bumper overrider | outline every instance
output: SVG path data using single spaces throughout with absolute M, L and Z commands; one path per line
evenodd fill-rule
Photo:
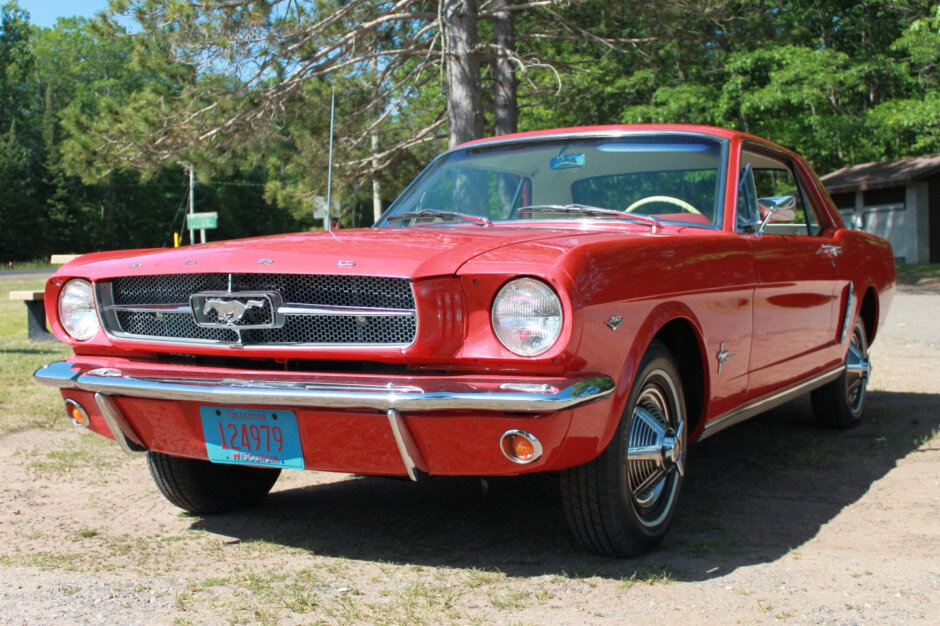
M 164 368 L 130 363 L 125 367 L 102 367 L 97 364 L 59 361 L 43 366 L 33 374 L 38 383 L 59 388 L 67 398 L 70 393 L 92 398 L 111 435 L 126 452 L 137 453 L 153 448 L 118 403 L 149 401 L 160 403 L 166 411 L 179 406 L 209 405 L 288 408 L 315 411 L 317 415 L 333 414 L 384 413 L 399 454 L 409 477 L 414 481 L 430 473 L 429 465 L 403 415 L 437 416 L 471 411 L 481 419 L 527 413 L 530 420 L 538 414 L 553 414 L 609 397 L 614 390 L 614 381 L 604 374 L 564 378 L 539 377 L 393 376 L 254 372 L 237 378 L 230 372 L 206 372 L 194 367 Z M 337 468 L 341 471 L 360 472 L 358 467 Z

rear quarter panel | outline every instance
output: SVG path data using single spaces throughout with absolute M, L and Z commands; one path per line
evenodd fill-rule
M 884 323 L 895 291 L 896 283 L 896 269 L 893 251 L 889 241 L 867 232 L 845 229 L 836 233 L 836 239 L 842 247 L 843 252 L 838 264 L 840 280 L 844 285 L 853 284 L 857 298 L 856 307 L 861 308 L 864 296 L 870 291 L 875 294 L 876 317 L 877 321 L 875 328 L 868 328 L 869 336 L 873 340 Z
M 837 229 L 834 238 L 842 248 L 842 255 L 838 263 L 840 289 L 846 289 L 849 283 L 853 284 L 858 298 L 857 306 L 861 306 L 865 294 L 871 289 L 876 295 L 876 314 L 877 324 L 874 329 L 868 329 L 872 340 L 885 320 L 892 300 L 896 284 L 896 267 L 892 247 L 888 240 L 870 233 L 846 228 L 840 213 L 818 177 L 809 165 L 800 157 L 794 155 L 803 175 L 809 181 L 810 193 L 814 196 L 815 204 L 824 212 L 824 218 L 833 228 Z

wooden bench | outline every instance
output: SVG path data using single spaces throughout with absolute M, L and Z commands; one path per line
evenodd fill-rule
M 63 265 L 69 262 L 82 255 L 76 254 L 56 254 L 50 256 L 50 263 L 53 265 Z
M 10 291 L 9 300 L 23 300 L 27 308 L 27 324 L 28 338 L 32 341 L 42 342 L 49 341 L 56 341 L 55 336 L 47 330 L 44 302 L 44 291 Z M 51 254 L 50 263 L 54 265 L 63 265 L 77 258 L 79 254 Z
M 47 341 L 56 341 L 55 336 L 46 329 L 46 317 L 44 305 L 44 291 L 10 291 L 9 296 L 10 300 L 20 300 L 25 302 L 27 309 L 27 324 L 28 338 L 32 341 L 42 342 Z

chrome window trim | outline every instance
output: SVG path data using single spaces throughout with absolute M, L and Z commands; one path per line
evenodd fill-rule
M 808 212 L 812 211 L 816 217 L 818 229 L 817 234 L 810 234 L 809 225 L 806 221 L 807 235 L 794 235 L 801 237 L 820 237 L 828 221 L 820 219 L 820 212 L 812 201 L 807 196 L 806 189 L 807 185 L 793 156 L 777 148 L 750 140 L 742 142 L 739 148 L 739 169 L 735 182 L 736 190 L 740 182 L 740 157 L 747 151 L 754 152 L 765 157 L 776 159 L 786 166 L 794 180 L 804 208 L 804 220 L 808 220 Z M 737 203 L 735 203 L 733 223 L 735 233 L 762 236 L 785 236 L 771 233 L 753 233 L 742 230 L 737 227 Z
M 428 164 L 410 183 L 389 206 L 372 228 L 387 228 L 386 218 L 396 210 L 399 203 L 426 174 L 442 160 L 454 153 L 463 150 L 470 150 L 516 144 L 539 143 L 569 139 L 597 139 L 645 136 L 684 136 L 709 139 L 720 143 L 721 151 L 718 176 L 718 194 L 716 194 L 716 212 L 720 217 L 717 224 L 707 226 L 719 230 L 724 230 L 726 190 L 724 182 L 727 178 L 730 153 L 730 139 L 712 133 L 683 130 L 607 130 L 605 131 L 573 132 L 529 137 L 520 137 L 501 139 L 494 139 L 468 145 L 456 146 L 445 151 L 433 159 Z M 684 226 L 706 227 L 705 225 L 682 222 L 675 222 Z M 493 226 L 509 222 L 507 221 L 494 221 Z M 662 220 L 665 225 L 674 222 Z

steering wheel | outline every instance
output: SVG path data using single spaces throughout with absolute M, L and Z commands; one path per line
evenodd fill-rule
M 671 196 L 657 195 L 653 195 L 642 198 L 633 203 L 624 210 L 628 213 L 636 212 L 635 210 L 647 204 L 655 202 L 661 202 L 674 205 L 679 207 L 686 212 L 694 214 L 701 215 L 700 211 L 686 201 Z

